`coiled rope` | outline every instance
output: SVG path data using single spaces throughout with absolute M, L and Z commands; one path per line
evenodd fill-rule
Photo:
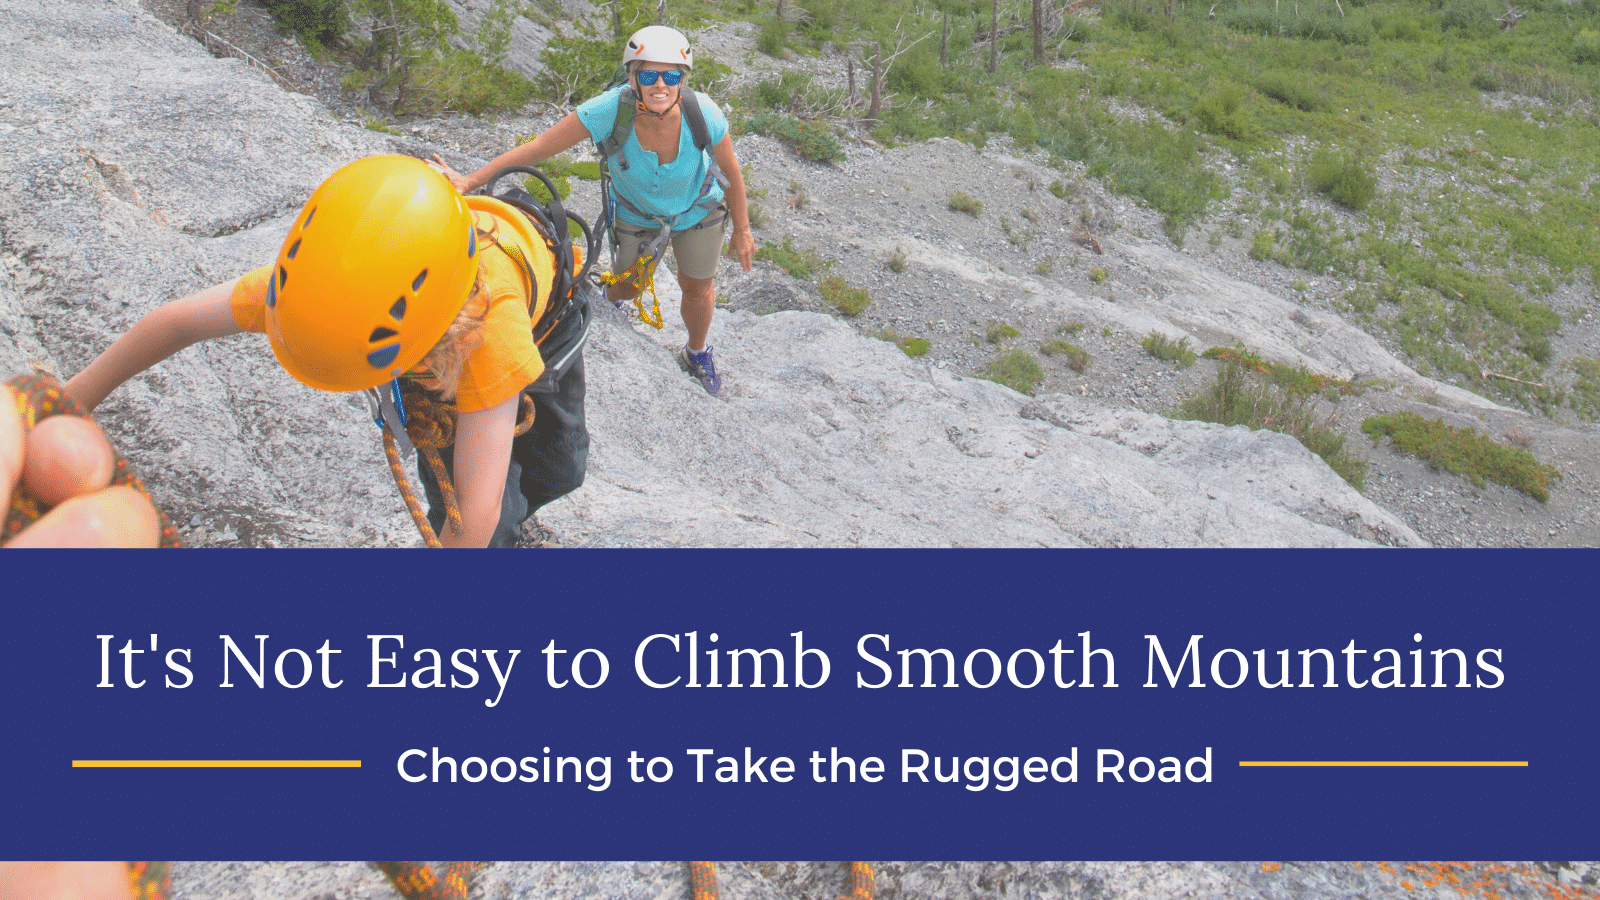
M 403 393 L 406 433 L 429 468 L 441 490 L 448 524 L 454 534 L 460 535 L 462 528 L 459 504 L 452 480 L 439 451 L 454 445 L 458 413 L 454 404 L 444 402 L 421 390 L 410 390 Z M 409 482 L 394 434 L 386 426 L 383 430 L 383 443 L 392 476 L 421 536 L 428 548 L 444 547 L 433 529 L 422 506 Z M 533 426 L 534 417 L 532 397 L 522 394 L 514 437 L 520 437 Z
M 654 284 L 654 274 L 662 255 L 662 250 L 647 244 L 631 266 L 621 273 L 603 272 L 599 275 L 601 281 L 608 286 L 621 285 L 634 293 L 632 299 L 640 320 L 658 330 L 664 329 L 664 322 Z M 647 313 L 643 303 L 643 297 L 646 292 L 650 295 L 652 303 L 651 311 Z M 617 301 L 616 305 L 620 308 L 622 301 Z
M 57 415 L 73 416 L 92 420 L 91 416 L 72 398 L 65 394 L 59 382 L 44 375 L 19 375 L 6 382 L 13 390 L 17 410 L 21 417 L 25 434 L 46 418 Z M 8 540 L 36 521 L 52 508 L 35 497 L 20 483 L 10 502 L 0 534 L 0 543 Z M 111 484 L 130 487 L 146 497 L 155 508 L 154 500 L 126 459 L 113 448 L 114 464 Z M 157 508 L 160 524 L 160 547 L 167 548 L 183 547 L 177 531 L 164 513 Z

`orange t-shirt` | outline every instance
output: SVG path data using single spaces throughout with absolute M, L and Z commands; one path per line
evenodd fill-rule
M 491 241 L 480 254 L 480 274 L 489 297 L 480 332 L 483 341 L 466 359 L 456 401 L 459 412 L 489 410 L 519 393 L 541 375 L 545 367 L 532 335 L 532 324 L 543 312 L 542 301 L 530 312 L 527 286 L 520 266 Z M 230 307 L 236 324 L 246 332 L 265 333 L 265 296 L 273 268 L 272 264 L 243 275 L 233 290 Z M 475 224 L 483 231 L 492 231 L 496 242 L 516 244 L 526 260 L 542 259 L 550 254 L 544 247 L 530 248 L 510 224 L 510 217 L 520 215 L 497 201 L 476 197 L 470 198 Z M 547 294 L 549 285 L 540 285 Z

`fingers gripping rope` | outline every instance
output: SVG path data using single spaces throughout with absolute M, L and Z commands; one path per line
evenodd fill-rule
M 60 384 L 51 378 L 37 375 L 20 375 L 6 383 L 13 389 L 17 410 L 22 418 L 24 432 L 30 431 L 40 420 L 56 415 L 92 418 L 76 401 L 64 393 Z M 19 485 L 10 503 L 0 534 L 0 542 L 8 540 L 48 512 L 49 508 Z M 113 448 L 114 464 L 111 484 L 130 487 L 142 494 L 154 505 L 154 500 L 125 458 Z M 157 509 L 161 527 L 160 547 L 173 548 L 182 546 L 176 530 L 164 513 Z
M 470 878 L 484 865 L 480 862 L 447 862 L 442 878 L 436 874 L 432 866 L 425 862 L 380 861 L 375 864 L 388 878 L 397 891 L 407 900 L 467 900 Z

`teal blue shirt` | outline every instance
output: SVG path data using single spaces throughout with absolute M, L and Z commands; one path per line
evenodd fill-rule
M 696 151 L 688 124 L 685 120 L 680 127 L 679 153 L 672 163 L 662 166 L 656 153 L 644 150 L 633 133 L 620 150 L 627 155 L 629 168 L 625 170 L 613 163 L 609 166 L 613 187 L 642 211 L 673 221 L 674 230 L 682 230 L 700 222 L 709 212 L 695 205 L 710 165 L 709 153 Z M 616 120 L 618 102 L 623 89 L 620 85 L 580 105 L 575 112 L 597 144 L 609 137 Z M 729 126 L 725 115 L 707 95 L 696 92 L 713 148 L 727 135 Z M 640 228 L 656 227 L 657 223 L 641 219 L 619 204 L 616 211 L 619 220 Z M 713 181 L 708 198 L 719 201 L 723 195 L 722 187 Z

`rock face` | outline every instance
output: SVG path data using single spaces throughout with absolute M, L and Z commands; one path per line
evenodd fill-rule
M 682 327 L 656 334 L 608 308 L 600 310 L 588 352 L 589 414 L 594 443 L 587 486 L 543 513 L 568 544 L 606 546 L 1186 546 L 1419 544 L 1413 531 L 1363 498 L 1290 438 L 1177 421 L 1061 395 L 1030 399 L 1000 386 L 931 369 L 825 316 L 808 313 L 720 315 L 713 337 L 726 378 L 723 396 L 708 397 L 671 362 Z M 315 101 L 285 92 L 237 62 L 215 59 L 126 0 L 68 0 L 48 8 L 4 0 L 0 48 L 8 62 L 0 76 L 0 260 L 0 365 L 71 375 L 152 307 L 269 261 L 294 212 L 324 176 L 357 156 L 416 147 L 332 121 Z M 194 543 L 264 545 L 408 545 L 418 543 L 389 478 L 375 430 L 358 400 L 305 389 L 280 371 L 260 337 L 243 335 L 184 351 L 111 395 L 98 415 Z M 1363 349 L 1328 329 L 1330 349 L 1303 355 L 1331 371 L 1360 367 Z M 662 278 L 664 306 L 674 307 L 671 280 Z
M 1499 897 L 1505 900 L 1542 900 L 1554 896 L 1586 900 L 1600 896 L 1594 885 L 1600 866 L 1589 862 L 1538 863 L 1262 862 L 874 862 L 877 896 L 885 900 L 1046 900 L 1164 900 L 1175 897 L 1199 897 L 1220 900 L 1292 900 L 1296 898 L 1409 898 L 1413 900 L 1458 900 L 1462 897 Z M 689 896 L 686 862 L 490 862 L 472 881 L 472 898 L 572 898 L 576 900 L 676 900 Z M 179 862 L 173 868 L 173 900 L 243 900 L 260 897 L 294 900 L 334 897 L 355 900 L 395 900 L 399 896 L 370 863 L 295 863 Z M 720 894 L 727 900 L 833 900 L 844 892 L 844 874 L 839 863 L 825 862 L 718 862 Z

